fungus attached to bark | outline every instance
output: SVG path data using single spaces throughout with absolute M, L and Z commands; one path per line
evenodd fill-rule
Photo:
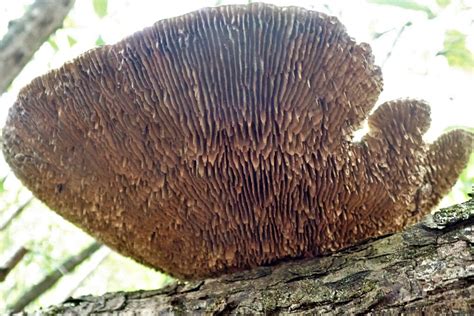
M 355 43 L 336 18 L 294 7 L 282 8 L 261 4 L 249 4 L 205 9 L 162 21 L 115 44 L 94 49 L 58 69 L 34 80 L 20 92 L 3 131 L 5 157 L 15 173 L 36 196 L 63 216 L 118 251 L 145 264 L 182 278 L 200 278 L 271 263 L 282 259 L 318 256 L 346 247 L 365 239 L 399 230 L 429 212 L 454 183 L 472 151 L 473 136 L 458 129 L 444 135 L 431 145 L 424 144 L 422 136 L 429 126 L 429 107 L 422 101 L 402 100 L 384 103 L 368 118 L 369 132 L 360 142 L 352 142 L 352 134 L 368 116 L 382 89 L 381 71 L 374 64 L 369 45 Z

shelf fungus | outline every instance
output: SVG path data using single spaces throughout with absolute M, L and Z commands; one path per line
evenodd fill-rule
M 336 18 L 295 7 L 282 8 L 264 4 L 250 4 L 208 8 L 159 22 L 112 45 L 97 48 L 34 80 L 21 90 L 3 130 L 3 152 L 13 171 L 34 194 L 62 216 L 121 253 L 147 265 L 181 278 L 194 279 L 209 277 L 288 259 L 319 256 L 344 248 L 369 238 L 397 231 L 428 213 L 455 182 L 473 150 L 473 135 L 465 131 L 455 130 L 443 135 L 432 144 L 425 144 L 422 137 L 430 125 L 430 108 L 422 101 L 405 99 L 383 103 L 369 116 L 382 89 L 382 77 L 368 45 L 356 43 Z M 359 141 L 353 141 L 353 134 L 368 119 L 369 132 Z

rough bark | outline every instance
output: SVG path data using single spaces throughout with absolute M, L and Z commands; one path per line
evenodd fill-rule
M 22 17 L 9 23 L 8 31 L 0 41 L 0 94 L 3 93 L 14 79 L 20 72 L 33 55 L 46 40 L 53 33 L 61 26 L 64 19 L 74 4 L 75 0 L 60 0 L 56 1 L 46 0 L 37 0 L 30 6 Z
M 468 313 L 474 311 L 474 233 L 474 199 L 465 203 L 442 210 L 400 233 L 382 237 L 323 258 L 285 263 L 270 267 L 261 267 L 247 272 L 224 276 L 217 279 L 188 283 L 177 283 L 161 290 L 126 293 L 112 293 L 99 297 L 88 296 L 69 299 L 62 304 L 39 312 L 45 314 L 89 314 L 93 313 L 110 314 L 189 314 L 284 314 L 291 313 L 314 314 L 369 313 L 380 314 L 419 313 L 433 314 L 459 312 Z

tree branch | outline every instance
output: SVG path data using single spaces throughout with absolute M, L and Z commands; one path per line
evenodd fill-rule
M 83 262 L 99 249 L 102 245 L 100 243 L 94 242 L 89 246 L 76 255 L 69 257 L 63 264 L 48 275 L 41 281 L 37 284 L 32 287 L 25 293 L 11 306 L 7 309 L 10 313 L 14 313 L 19 312 L 49 289 L 64 275 L 70 272 Z
M 66 300 L 71 297 L 74 293 L 83 283 L 86 280 L 97 271 L 97 269 L 112 252 L 109 248 L 103 247 L 94 257 L 91 261 L 94 260 L 94 262 L 91 262 L 91 265 L 88 265 L 84 271 L 83 270 L 78 280 L 74 280 L 68 284 L 68 288 L 66 290 L 59 299 L 56 299 L 56 301 L 62 301 Z
M 178 314 L 277 314 L 298 313 L 317 314 L 321 313 L 350 314 L 388 312 L 394 314 L 417 312 L 436 314 L 455 311 L 466 312 L 473 310 L 474 284 L 473 253 L 474 199 L 462 204 L 444 209 L 429 217 L 423 222 L 409 228 L 403 232 L 377 239 L 329 256 L 311 260 L 287 262 L 274 267 L 261 267 L 254 270 L 199 282 L 176 284 L 160 290 L 128 293 L 112 293 L 99 297 L 88 296 L 67 300 L 64 304 L 41 311 L 45 314 L 92 314 L 96 313 L 163 314 L 173 313 Z
M 3 282 L 6 278 L 7 276 L 16 266 L 23 258 L 28 252 L 28 250 L 22 246 L 22 247 L 18 248 L 15 252 L 7 261 L 4 265 L 0 266 L 0 282 Z
M 380 66 L 383 69 L 386 63 L 391 56 L 399 40 L 406 29 L 412 25 L 412 21 L 408 21 L 401 27 L 396 36 L 392 44 L 390 49 L 387 53 L 384 60 L 382 62 Z
M 59 0 L 55 1 L 47 0 L 36 0 L 27 10 L 21 18 L 10 22 L 8 31 L 0 42 L 0 94 L 2 94 L 27 63 L 31 59 L 33 55 L 46 40 L 53 33 L 61 26 L 64 19 L 74 4 L 74 0 Z
M 4 221 L 0 223 L 0 231 L 2 231 L 8 228 L 8 226 L 12 223 L 14 219 L 20 215 L 31 203 L 33 201 L 33 197 L 31 197 L 25 202 L 19 206 L 7 215 L 5 220 Z

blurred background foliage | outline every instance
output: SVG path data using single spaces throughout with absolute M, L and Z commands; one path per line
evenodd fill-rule
M 443 131 L 460 126 L 474 130 L 473 86 L 474 82 L 474 15 L 473 2 L 468 0 L 380 0 L 312 1 L 308 0 L 280 1 L 268 1 L 279 5 L 298 5 L 337 16 L 346 25 L 348 32 L 358 40 L 371 43 L 377 63 L 383 67 L 385 87 L 379 102 L 400 97 L 414 97 L 427 100 L 432 106 L 432 127 L 425 137 L 431 141 Z M 92 238 L 50 210 L 23 187 L 10 171 L 4 160 L 0 156 L 0 265 L 20 247 L 28 248 L 28 252 L 19 264 L 0 285 L 0 313 L 48 274 L 56 269 L 68 258 L 75 255 L 92 243 Z M 176 0 L 169 3 L 143 0 L 76 0 L 76 4 L 60 29 L 46 41 L 23 71 L 0 98 L 0 127 L 4 123 L 9 107 L 14 101 L 19 89 L 35 77 L 94 47 L 116 42 L 125 36 L 164 18 L 179 15 L 202 7 L 234 3 L 246 3 L 247 1 Z M 54 286 L 28 306 L 27 310 L 58 303 L 69 297 L 88 294 L 99 295 L 111 291 L 128 291 L 142 289 L 155 289 L 173 281 L 170 277 L 142 266 L 109 250 L 102 247 L 70 273 L 65 275 Z M 474 155 L 453 190 L 442 202 L 443 206 L 466 200 L 474 182 Z M 0 3 L 0 39 L 7 30 L 9 21 L 21 16 L 32 0 L 21 0 Z

